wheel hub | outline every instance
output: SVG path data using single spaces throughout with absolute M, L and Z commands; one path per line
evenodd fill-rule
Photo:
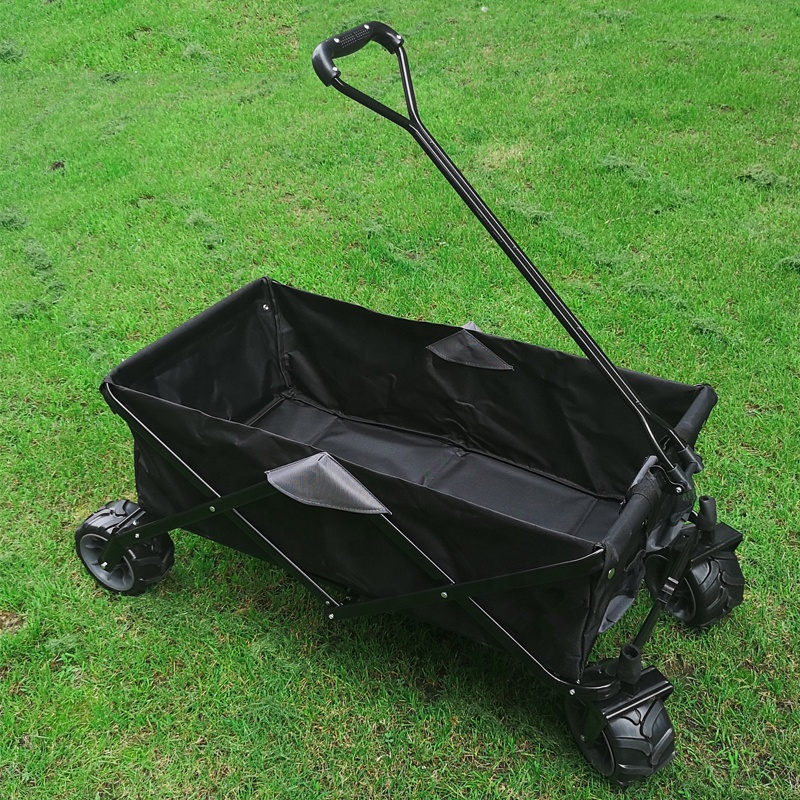
M 134 585 L 135 577 L 127 559 L 123 558 L 114 570 L 108 571 L 100 565 L 100 558 L 107 542 L 105 538 L 96 534 L 88 533 L 79 540 L 79 549 L 81 558 L 89 571 L 101 584 L 117 592 L 129 591 Z

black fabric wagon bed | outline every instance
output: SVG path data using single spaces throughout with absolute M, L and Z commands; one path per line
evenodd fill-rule
M 469 581 L 578 559 L 606 546 L 625 493 L 648 454 L 647 443 L 624 405 L 587 359 L 462 328 L 405 320 L 288 287 L 266 278 L 250 284 L 123 363 L 109 375 L 102 389 L 113 407 L 124 406 L 125 416 L 140 421 L 219 496 L 253 484 L 269 471 L 322 452 L 330 454 L 390 510 L 392 522 L 458 581 Z M 350 588 L 362 597 L 384 597 L 435 586 L 437 582 L 364 518 L 298 503 L 279 493 L 241 510 L 245 517 L 310 574 Z M 580 675 L 606 609 L 596 598 L 598 575 L 592 574 L 543 587 L 496 593 L 482 602 L 547 669 L 570 680 Z M 137 491 L 143 509 L 167 518 L 203 500 L 203 495 L 135 425 Z M 693 425 L 700 425 L 713 401 L 713 391 L 629 372 L 625 376 L 652 408 L 676 425 L 700 408 Z M 186 527 L 242 551 L 268 559 L 268 553 L 226 520 L 211 519 Z M 486 641 L 487 633 L 456 605 L 442 604 L 415 612 L 431 621 Z M 619 581 L 600 583 L 606 600 L 620 589 Z

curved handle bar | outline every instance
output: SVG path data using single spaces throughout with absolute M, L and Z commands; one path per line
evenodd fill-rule
M 352 54 L 363 48 L 369 41 L 375 41 L 383 46 L 389 52 L 393 54 L 403 45 L 403 38 L 386 24 L 377 21 L 373 21 L 356 27 L 322 42 L 316 47 L 312 56 L 312 63 L 317 75 L 326 86 L 330 86 L 340 74 L 340 70 L 335 66 L 334 59 Z

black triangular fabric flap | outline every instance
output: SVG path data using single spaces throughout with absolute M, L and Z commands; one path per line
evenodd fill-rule
M 391 512 L 350 473 L 325 451 L 303 459 L 268 471 L 266 475 L 268 482 L 282 493 L 303 504 L 363 514 L 390 514 Z
M 494 353 L 467 330 L 463 328 L 455 333 L 427 346 L 427 349 L 443 360 L 453 363 L 490 370 L 513 370 L 513 367 Z

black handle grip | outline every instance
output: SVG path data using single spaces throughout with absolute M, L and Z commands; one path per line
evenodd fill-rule
M 350 55 L 361 49 L 370 41 L 375 41 L 383 46 L 389 52 L 394 54 L 403 44 L 403 38 L 386 24 L 375 21 L 364 24 L 321 42 L 315 49 L 312 58 L 312 64 L 317 75 L 326 86 L 330 86 L 340 73 L 334 62 L 334 58 Z

